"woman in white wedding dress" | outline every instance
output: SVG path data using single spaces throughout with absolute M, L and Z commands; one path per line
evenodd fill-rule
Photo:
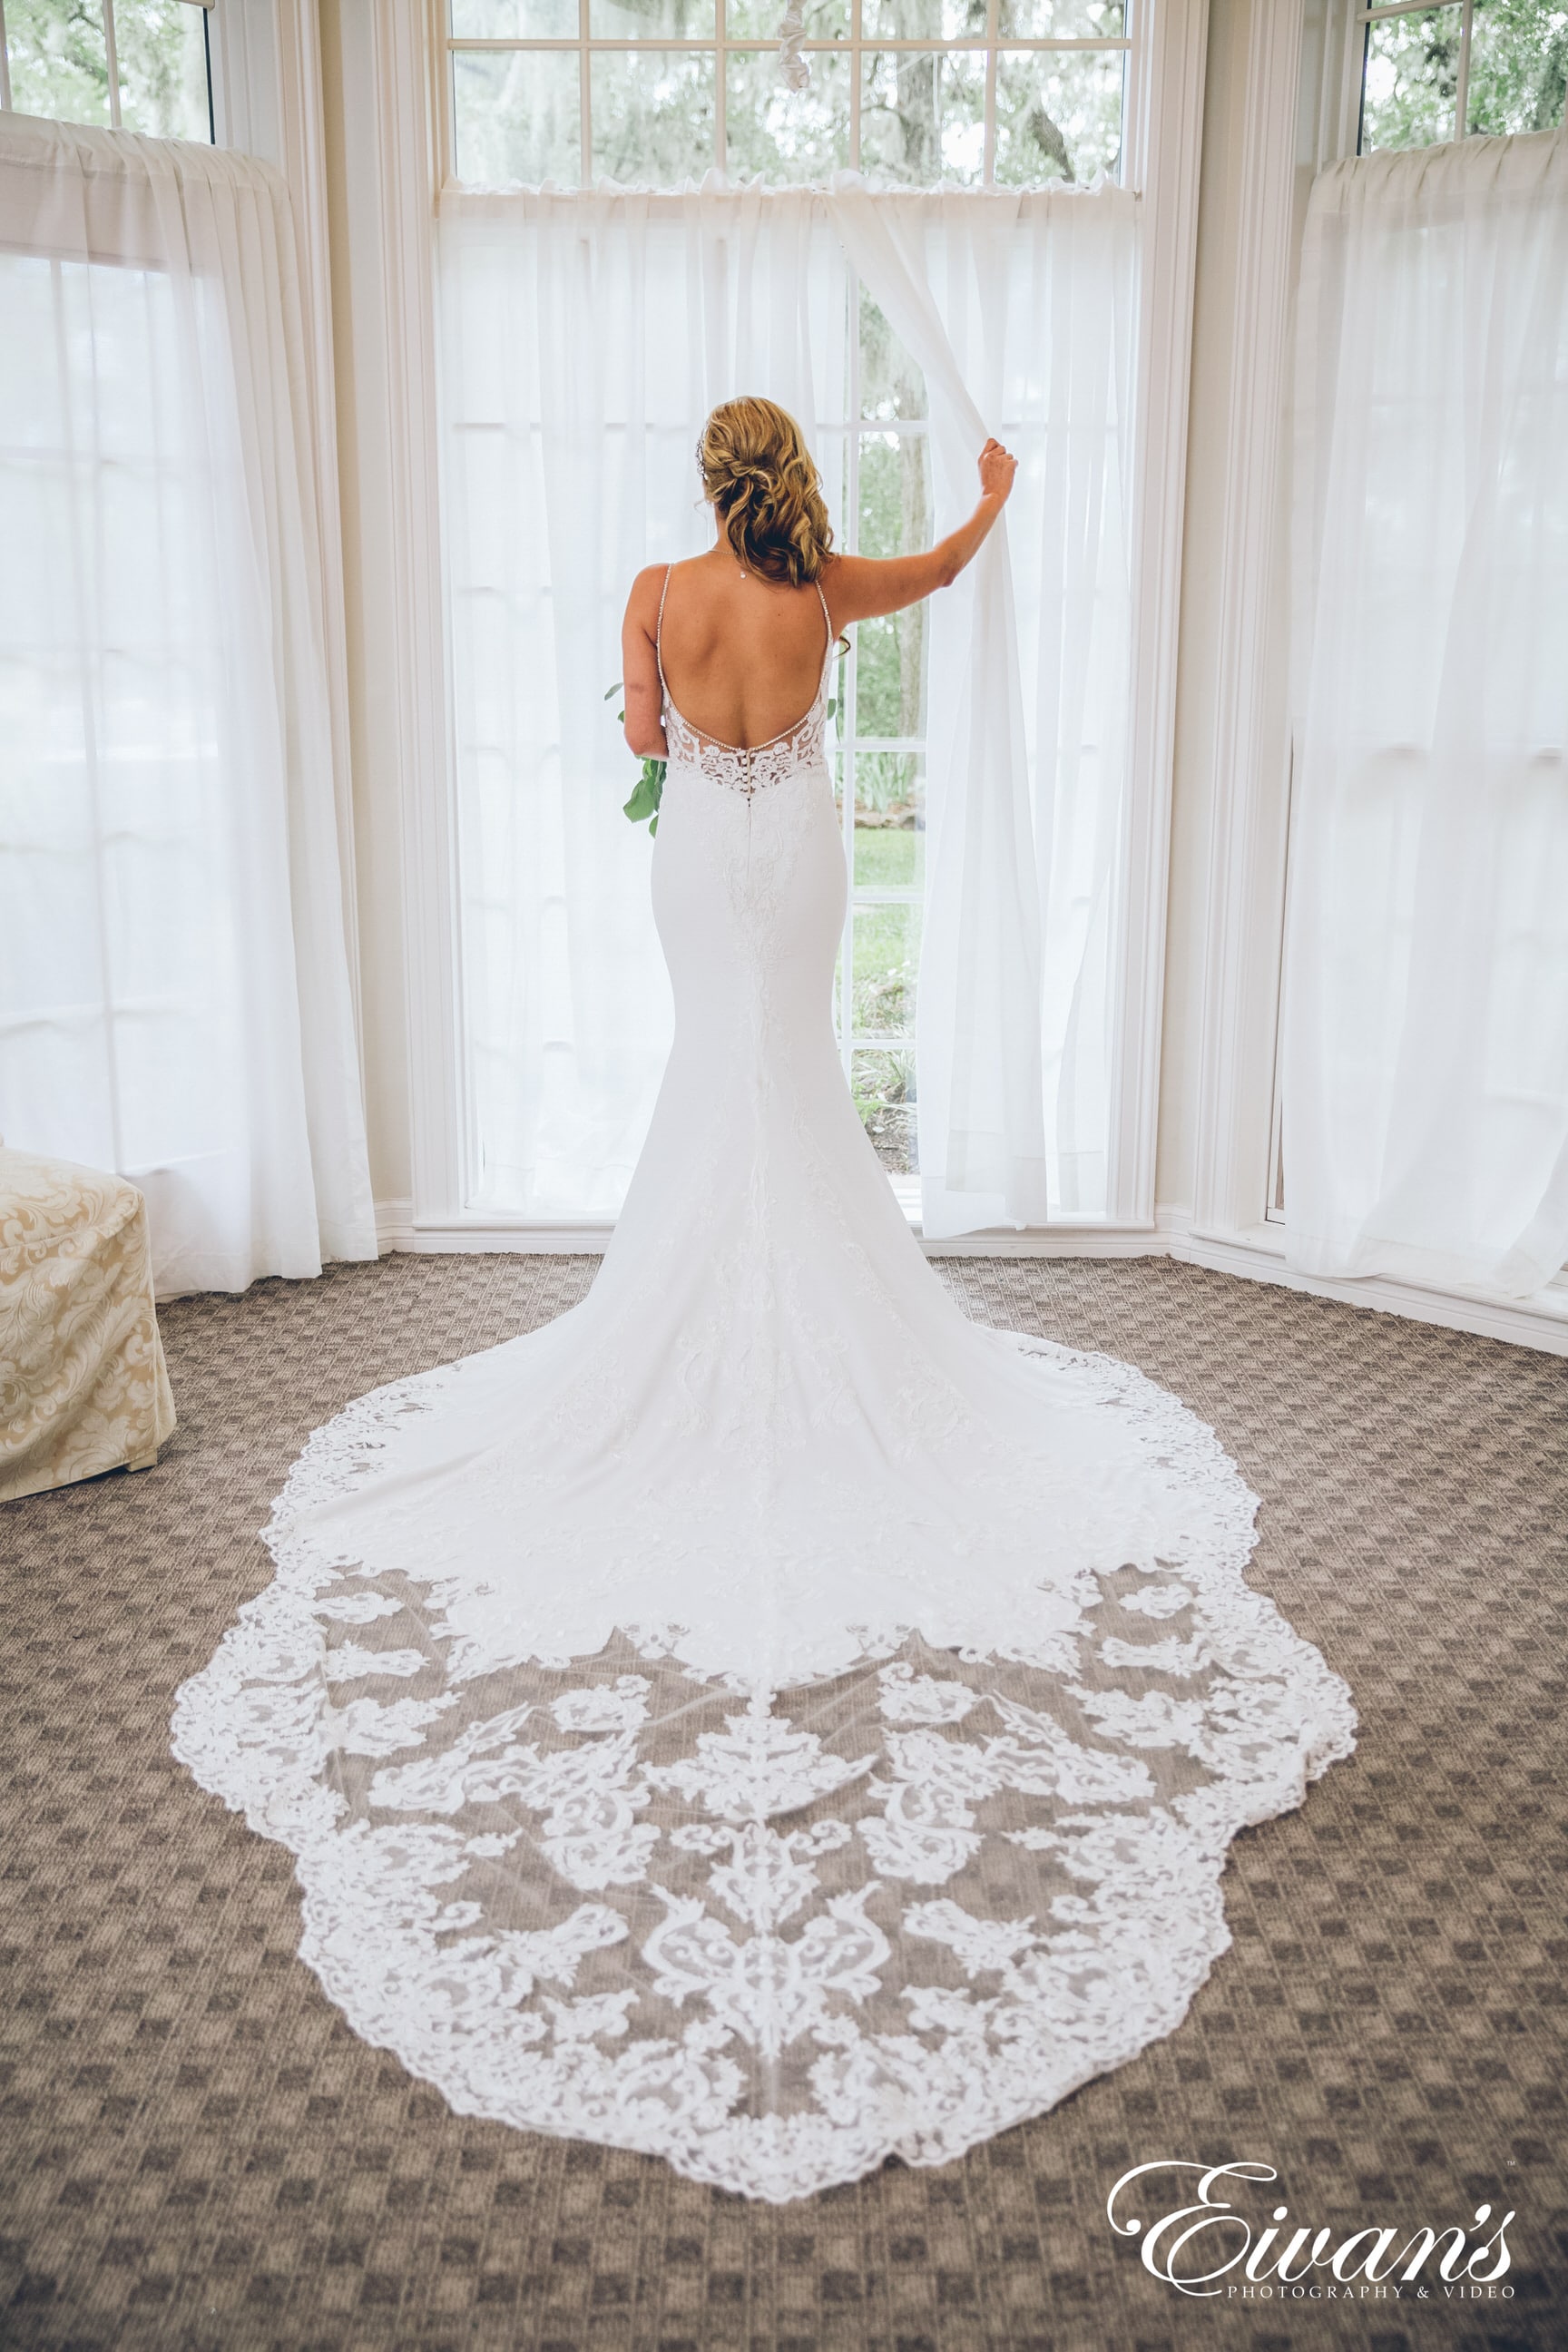
M 178 1700 L 174 1747 L 198 1780 L 294 1852 L 304 1896 L 303 1957 L 355 2028 L 468 2113 L 660 2154 L 691 2177 L 778 2201 L 858 2175 L 892 2153 L 942 2162 L 1170 2032 L 1227 1939 L 1218 1880 L 1236 1830 L 1297 1805 L 1310 1780 L 1353 1744 L 1348 1689 L 1244 1578 L 1256 1503 L 1209 1430 L 1129 1366 L 972 1325 L 924 1263 L 867 1140 L 843 1080 L 829 1010 L 847 877 L 824 741 L 831 646 L 843 625 L 930 594 L 971 559 L 1008 494 L 1013 461 L 989 443 L 975 516 L 931 553 L 886 564 L 833 556 L 816 477 L 792 421 L 764 401 L 716 410 L 699 452 L 719 528 L 711 553 L 638 578 L 626 626 L 627 740 L 669 759 L 653 861 L 653 903 L 677 1003 L 676 1039 L 644 1152 L 603 1266 L 584 1302 L 542 1329 L 362 1399 L 310 1440 L 266 1530 L 278 1571 Z

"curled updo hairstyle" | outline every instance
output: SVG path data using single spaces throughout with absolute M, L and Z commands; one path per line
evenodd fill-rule
M 742 397 L 720 404 L 708 417 L 697 452 L 704 490 L 742 566 L 765 579 L 797 587 L 817 580 L 832 545 L 832 532 L 817 472 L 795 418 L 773 402 L 758 397 Z

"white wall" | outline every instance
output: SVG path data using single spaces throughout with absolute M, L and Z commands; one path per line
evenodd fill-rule
M 1204 947 L 1215 751 L 1221 580 L 1231 438 L 1229 396 L 1238 226 L 1237 198 L 1244 144 L 1247 47 L 1253 6 L 1272 0 L 1211 0 L 1200 185 L 1179 656 L 1156 1193 L 1162 1210 L 1189 1212 L 1194 1198 L 1195 1119 L 1203 1003 Z

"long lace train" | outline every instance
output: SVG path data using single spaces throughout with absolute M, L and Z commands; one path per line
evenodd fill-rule
M 1218 1882 L 1236 1830 L 1288 1809 L 1353 1739 L 1349 1691 L 1245 1577 L 1257 1504 L 1210 1430 L 1130 1366 L 972 1326 L 924 1265 L 868 1146 L 840 1076 L 826 1009 L 846 880 L 820 740 L 820 701 L 786 765 L 754 792 L 717 790 L 706 761 L 671 762 L 654 863 L 655 904 L 676 990 L 678 1038 L 637 1178 L 589 1297 L 542 1330 L 362 1399 L 310 1441 L 266 1530 L 277 1573 L 178 1699 L 174 1744 L 198 1780 L 294 1853 L 305 1902 L 302 1956 L 354 2027 L 467 2112 L 647 2151 L 712 2184 L 781 2201 L 858 2175 L 895 2150 L 914 2164 L 942 2162 L 1172 2031 L 1227 1938 Z

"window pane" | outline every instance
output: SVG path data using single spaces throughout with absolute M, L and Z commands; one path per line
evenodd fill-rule
M 923 375 L 867 289 L 862 285 L 860 301 L 861 415 L 874 419 L 924 418 L 928 412 Z
M 469 185 L 537 184 L 547 180 L 575 186 L 580 177 L 579 65 L 576 52 L 458 52 L 452 55 L 455 131 L 455 168 L 458 180 Z
M 995 180 L 1005 185 L 1035 185 L 1051 183 L 1087 184 L 1102 172 L 1114 178 L 1120 169 L 1125 53 L 1114 51 L 1100 54 L 1003 53 L 997 60 Z
M 714 39 L 716 29 L 714 0 L 590 0 L 589 29 L 593 37 L 638 40 Z
M 669 186 L 701 178 L 715 163 L 714 54 L 650 50 L 638 53 L 595 54 L 591 60 L 594 174 L 631 184 Z
M 1476 0 L 1468 84 L 1468 129 L 1474 132 L 1502 134 L 1546 131 L 1564 122 L 1564 90 L 1568 84 L 1568 7 L 1542 5 L 1541 0 Z
M 116 0 L 114 16 L 122 127 L 149 134 L 209 142 L 211 133 L 205 30 L 206 11 L 184 0 Z
M 987 22 L 986 0 L 863 0 L 863 37 L 868 40 L 880 38 L 984 39 Z
M 1461 7 L 1455 4 L 1404 16 L 1375 20 L 1369 26 L 1365 58 L 1361 151 L 1408 148 L 1446 141 L 1453 136 L 1461 41 Z
M 5 0 L 5 12 L 13 106 L 20 112 L 105 126 L 110 120 L 107 50 L 99 0 Z
M 728 0 L 726 10 L 727 37 L 732 39 L 758 37 L 777 45 L 784 9 L 783 0 Z M 850 30 L 848 0 L 807 0 L 804 11 L 804 37 L 807 41 L 847 38 Z
M 856 730 L 858 737 L 902 740 L 919 737 L 923 725 L 923 684 L 924 613 L 919 605 L 896 614 L 860 623 L 857 634 Z
M 931 544 L 931 507 L 928 436 L 921 433 L 862 435 L 859 472 L 858 553 L 882 559 L 919 551 Z
M 892 1174 L 914 1174 L 918 1169 L 915 1093 L 916 1079 L 913 1043 L 894 1051 L 855 1051 L 851 1063 L 851 1087 L 858 1108 L 881 1165 Z
M 576 37 L 580 29 L 577 0 L 451 0 L 451 28 L 454 36 L 479 38 Z
M 912 1037 L 921 908 L 913 901 L 855 906 L 854 916 L 853 1014 L 856 1036 Z
M 857 888 L 923 890 L 924 866 L 923 768 L 921 754 L 859 751 L 857 755 L 853 881 Z
M 923 703 L 921 659 L 923 647 L 923 614 L 919 606 L 902 613 L 861 622 L 857 630 L 856 736 L 899 740 L 919 736 L 922 723 Z
M 910 185 L 931 185 L 942 180 L 977 185 L 984 172 L 984 56 L 977 53 L 868 52 L 863 63 L 861 148 L 863 169 L 868 177 Z
M 877 560 L 927 548 L 932 536 L 929 442 L 923 435 L 863 435 L 859 452 L 858 552 Z M 923 664 L 926 614 L 923 604 L 861 624 L 858 636 L 857 734 L 903 740 L 919 737 L 923 728 Z M 857 796 L 858 802 L 871 779 L 858 775 Z
M 1002 38 L 1123 38 L 1126 32 L 1126 11 L 1121 0 L 999 0 L 999 31 Z
M 750 179 L 760 173 L 771 182 L 816 182 L 847 166 L 849 159 L 850 59 L 826 53 L 810 55 L 811 79 L 804 89 L 792 91 L 780 76 L 776 46 L 764 51 L 730 53 L 727 61 L 727 170 L 732 180 Z

